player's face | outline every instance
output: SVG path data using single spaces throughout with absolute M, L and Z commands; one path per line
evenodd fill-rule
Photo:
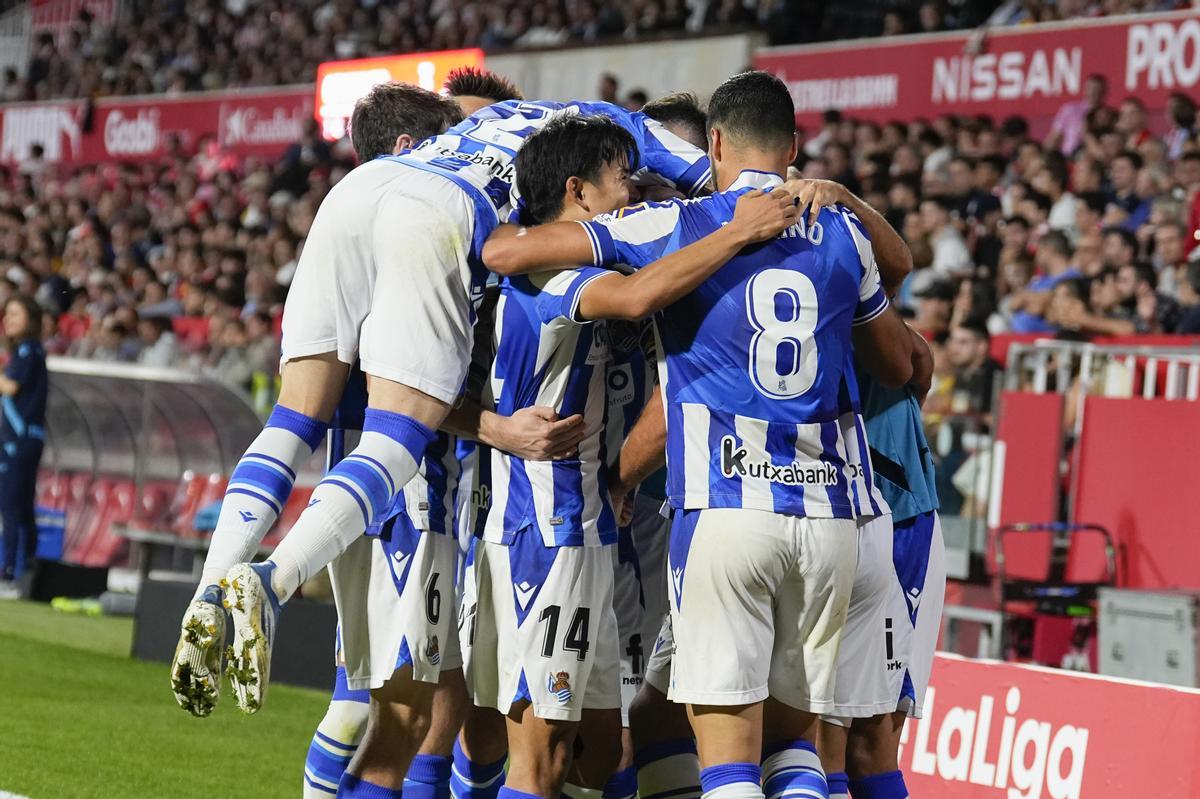
M 630 204 L 631 194 L 630 174 L 626 164 L 618 162 L 609 162 L 604 166 L 595 182 L 584 181 L 582 189 L 584 203 L 588 211 L 593 214 L 611 213 Z

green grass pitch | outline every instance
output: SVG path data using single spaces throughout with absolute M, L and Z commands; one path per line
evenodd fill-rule
M 310 737 L 328 702 L 328 693 L 272 685 L 262 712 L 247 718 L 238 711 L 226 683 L 220 704 L 209 719 L 193 719 L 177 708 L 170 691 L 167 665 L 141 662 L 128 657 L 132 631 L 131 619 L 77 617 L 56 613 L 44 604 L 0 601 L 0 797 L 7 793 L 37 799 L 177 798 L 258 797 L 299 797 L 304 759 Z

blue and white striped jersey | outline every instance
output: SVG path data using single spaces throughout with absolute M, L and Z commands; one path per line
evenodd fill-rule
M 482 109 L 445 133 L 426 140 L 412 150 L 390 158 L 402 163 L 443 176 L 456 184 L 472 198 L 476 209 L 476 221 L 473 239 L 476 253 L 499 222 L 515 221 L 514 210 L 517 204 L 515 156 L 526 139 L 561 114 L 603 115 L 612 119 L 630 132 L 637 143 L 642 167 L 667 180 L 686 194 L 694 195 L 707 184 L 711 173 L 707 156 L 701 151 L 669 132 L 654 120 L 612 104 L 600 102 L 561 103 L 545 101 L 527 102 L 514 100 L 494 104 Z
M 870 245 L 857 219 L 845 209 L 834 209 L 810 227 L 803 219 L 772 241 L 744 249 L 690 295 L 661 313 L 660 383 L 664 386 L 668 429 L 668 493 L 676 508 L 743 507 L 818 518 L 855 518 L 854 482 L 865 477 L 848 466 L 847 438 L 855 419 L 839 400 L 851 353 L 851 326 L 873 320 L 888 308 Z M 697 200 L 640 205 L 582 224 L 592 240 L 596 263 L 626 263 L 638 268 L 708 235 L 732 219 L 737 198 L 751 189 L 773 187 L 782 181 L 777 175 L 747 171 L 725 192 Z
M 616 523 L 606 489 L 604 436 L 606 370 L 610 356 L 607 326 L 604 322 L 582 323 L 575 316 L 581 291 L 589 282 L 607 273 L 604 269 L 588 267 L 504 279 L 495 322 L 496 353 L 491 375 L 491 396 L 496 413 L 507 416 L 529 406 L 553 407 L 561 417 L 583 414 L 588 433 L 579 446 L 578 458 L 558 461 L 527 461 L 492 448 L 485 476 L 481 463 L 481 478 L 490 481 L 490 505 L 483 528 L 484 540 L 509 545 L 519 531 L 532 527 L 539 531 L 546 546 L 596 546 L 616 543 Z

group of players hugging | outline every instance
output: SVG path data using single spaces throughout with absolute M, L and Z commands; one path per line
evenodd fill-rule
M 185 615 L 171 675 L 176 700 L 195 717 L 212 713 L 225 669 L 240 709 L 254 714 L 264 702 L 276 625 L 286 602 L 313 575 L 328 566 L 341 623 L 336 643 L 337 682 L 304 764 L 304 796 L 487 799 L 790 799 L 907 797 L 896 754 L 905 717 L 920 715 L 945 590 L 942 544 L 920 402 L 932 376 L 929 349 L 888 302 L 912 267 L 907 247 L 879 214 L 837 183 L 785 178 L 797 148 L 793 102 L 783 82 L 761 71 L 735 75 L 716 88 L 705 113 L 690 94 L 669 95 L 634 113 L 607 103 L 525 101 L 510 82 L 486 71 L 454 72 L 442 95 L 399 83 L 378 85 L 354 110 L 350 134 L 362 163 L 331 189 L 316 216 L 284 309 L 282 388 L 274 412 L 231 476 L 199 587 Z M 290 496 L 296 472 L 328 437 L 330 466 L 301 516 L 265 562 L 248 563 Z

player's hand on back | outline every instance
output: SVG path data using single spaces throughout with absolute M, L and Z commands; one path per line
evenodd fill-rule
M 578 444 L 587 433 L 583 416 L 579 413 L 561 420 L 553 408 L 535 406 L 520 409 L 506 419 L 501 430 L 500 449 L 525 460 L 559 460 L 577 455 Z
M 767 194 L 757 189 L 738 197 L 732 221 L 727 225 L 727 229 L 739 236 L 743 243 L 747 244 L 769 240 L 777 236 L 793 224 L 797 220 L 798 209 L 790 193 L 781 189 L 776 189 Z
M 809 209 L 808 220 L 809 224 L 816 221 L 822 208 L 845 202 L 850 197 L 848 189 L 841 184 L 834 181 L 821 179 L 807 179 L 802 178 L 788 181 L 782 187 L 796 199 L 800 209 Z

